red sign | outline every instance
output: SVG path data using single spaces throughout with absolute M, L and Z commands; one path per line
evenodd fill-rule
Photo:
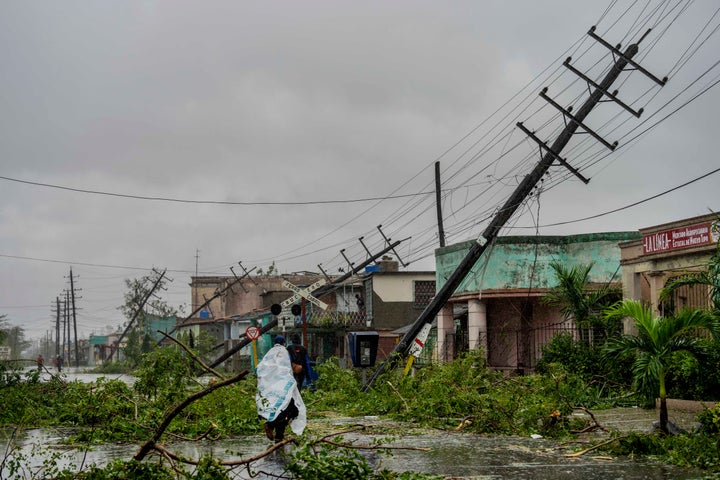
M 260 329 L 256 326 L 249 326 L 246 330 L 246 337 L 251 341 L 257 340 L 260 336 Z
M 644 235 L 642 239 L 643 245 L 643 254 L 650 254 L 706 245 L 713 243 L 716 239 L 712 231 L 712 222 L 692 225 L 669 230 L 661 231 L 648 235 Z

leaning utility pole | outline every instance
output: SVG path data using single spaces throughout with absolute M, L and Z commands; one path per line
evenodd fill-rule
M 166 268 L 158 277 L 153 285 L 147 292 L 145 296 L 137 306 L 138 307 L 133 316 L 129 321 L 128 324 L 117 341 L 115 349 L 111 349 L 110 354 L 108 357 L 107 362 L 110 363 L 112 359 L 113 355 L 115 351 L 120 349 L 120 344 L 124 337 L 130 329 L 136 319 L 143 310 L 144 306 L 147 301 L 157 288 L 160 284 L 166 273 Z M 159 273 L 153 269 L 156 274 Z
M 595 35 L 593 26 L 588 34 L 611 50 L 617 59 L 613 67 L 599 84 L 592 83 L 595 88 L 579 110 L 573 116 L 568 110 L 563 112 L 566 118 L 566 126 L 550 148 L 529 132 L 533 137 L 546 152 L 534 169 L 524 178 L 475 243 L 473 243 L 465 257 L 459 264 L 433 299 L 420 315 L 384 362 L 380 364 L 367 384 L 363 387 L 363 391 L 367 391 L 386 368 L 392 368 L 398 361 L 400 357 L 406 354 L 413 341 L 425 325 L 431 323 L 439 311 L 445 304 L 488 247 L 497 237 L 500 230 L 522 204 L 524 200 L 556 160 L 579 176 L 578 172 L 567 164 L 559 155 L 579 127 L 596 136 L 582 121 L 605 95 L 610 96 L 610 87 L 629 64 L 636 69 L 641 71 L 663 85 L 667 79 L 659 81 L 632 60 L 638 51 L 638 44 L 630 44 L 623 53 Z M 546 88 L 540 95 L 545 96 Z M 638 43 L 648 34 L 648 30 Z M 614 150 L 616 144 L 609 147 Z M 524 131 L 522 124 L 517 124 Z
M 233 285 L 238 284 L 244 289 L 245 289 L 241 282 L 245 277 L 251 278 L 250 273 L 257 267 L 253 267 L 248 271 L 241 265 L 241 266 L 245 272 L 240 278 L 234 272 L 231 266 L 231 271 L 233 272 L 234 280 L 230 282 L 221 290 L 216 290 L 212 297 L 208 298 L 204 298 L 205 301 L 197 307 L 183 320 L 175 325 L 166 335 L 171 335 L 176 331 L 179 326 L 181 326 L 206 306 L 209 306 L 213 300 L 225 294 L 225 292 L 232 289 Z M 162 341 L 163 340 L 158 340 L 158 346 Z
M 399 245 L 406 239 L 402 239 L 388 244 L 383 250 L 372 256 L 363 262 L 355 266 L 345 274 L 337 279 L 331 284 L 326 284 L 319 287 L 311 292 L 311 296 L 318 297 L 328 294 L 340 288 L 339 285 L 373 262 Z M 252 342 L 245 337 L 242 337 L 237 344 L 214 360 L 208 367 L 213 368 Z M 261 327 L 260 334 L 268 333 L 278 325 L 277 316 L 266 324 Z M 264 313 L 270 313 L 269 310 Z
M 436 160 L 435 165 L 435 184 L 436 204 L 436 208 L 438 227 L 439 244 L 440 248 L 445 247 L 445 234 L 444 230 L 443 221 L 441 199 L 441 190 L 440 167 L 440 162 Z

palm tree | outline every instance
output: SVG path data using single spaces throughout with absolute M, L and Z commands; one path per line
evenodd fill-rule
M 579 264 L 569 268 L 559 261 L 550 262 L 550 266 L 554 271 L 559 284 L 550 289 L 542 300 L 547 305 L 559 307 L 561 315 L 567 320 L 573 320 L 580 333 L 591 328 L 600 326 L 601 314 L 602 310 L 620 298 L 620 289 L 609 283 L 604 284 L 596 288 L 590 287 L 589 274 L 595 263 Z
M 720 323 L 717 317 L 708 312 L 687 309 L 672 317 L 656 317 L 650 308 L 635 300 L 625 300 L 608 309 L 605 314 L 608 319 L 629 317 L 633 319 L 639 335 L 624 335 L 612 338 L 605 344 L 604 353 L 607 357 L 616 358 L 635 355 L 632 370 L 635 390 L 644 393 L 657 393 L 660 400 L 660 429 L 667 434 L 668 413 L 666 400 L 667 396 L 665 380 L 669 363 L 674 352 L 685 351 L 695 355 L 704 353 L 706 344 L 702 340 L 703 333 L 709 332 L 716 338 L 720 338 Z

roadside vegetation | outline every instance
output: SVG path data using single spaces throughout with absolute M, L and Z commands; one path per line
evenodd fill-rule
M 362 452 L 368 450 L 392 454 L 392 438 L 408 434 L 408 428 L 467 432 L 485 435 L 540 436 L 557 439 L 570 457 L 593 451 L 617 455 L 650 455 L 679 466 L 700 467 L 710 474 L 720 472 L 720 405 L 700 413 L 696 431 L 670 433 L 664 399 L 677 398 L 720 401 L 720 323 L 717 290 L 712 290 L 714 306 L 710 311 L 687 311 L 659 318 L 638 302 L 620 302 L 617 290 L 589 286 L 587 280 L 592 265 L 568 269 L 557 263 L 553 267 L 560 282 L 545 300 L 560 307 L 568 319 L 578 319 L 576 332 L 556 336 L 543 350 L 543 357 L 533 375 L 510 376 L 488 369 L 483 351 L 468 352 L 448 364 L 426 366 L 405 377 L 401 368 L 382 374 L 368 392 L 363 392 L 361 370 L 341 368 L 335 358 L 318 365 L 319 379 L 313 389 L 303 390 L 310 424 L 302 437 L 285 439 L 296 444 L 287 458 L 286 471 L 295 478 L 330 479 L 421 480 L 440 477 L 409 472 L 373 471 Z M 76 449 L 107 442 L 130 442 L 143 445 L 132 460 L 115 461 L 105 466 L 78 466 L 71 471 L 60 469 L 52 458 L 33 470 L 15 449 L 11 433 L 0 466 L 19 478 L 97 479 L 134 478 L 160 479 L 169 478 L 227 479 L 240 469 L 251 469 L 256 457 L 232 463 L 216 458 L 182 459 L 172 453 L 173 440 L 209 441 L 246 435 L 263 436 L 255 408 L 255 378 L 249 374 L 235 375 L 215 371 L 197 378 L 202 341 L 190 348 L 181 342 L 138 354 L 134 385 L 107 378 L 90 384 L 66 381 L 61 375 L 42 382 L 37 371 L 25 373 L 0 363 L 0 424 L 9 432 L 38 427 L 71 427 L 75 433 L 65 440 Z M 659 428 L 653 432 L 630 434 L 612 431 L 595 421 L 593 410 L 629 405 L 654 406 L 656 397 L 660 399 Z M 376 416 L 393 421 L 383 427 L 353 426 L 380 439 L 369 446 L 343 440 L 348 431 L 338 431 L 327 422 L 312 421 L 334 416 L 353 417 Z M 639 332 L 633 336 L 622 335 L 621 319 L 630 317 Z M 583 433 L 604 431 L 601 437 L 580 437 Z M 720 262 L 717 254 L 711 262 Z
M 372 472 L 356 445 L 343 447 L 342 432 L 328 430 L 327 423 L 311 421 L 326 416 L 378 416 L 398 421 L 398 425 L 495 435 L 540 435 L 568 442 L 580 433 L 605 427 L 571 413 L 638 402 L 630 383 L 622 384 L 622 370 L 603 379 L 589 363 L 576 374 L 564 366 L 558 352 L 565 353 L 572 368 L 583 365 L 582 357 L 594 364 L 597 358 L 585 346 L 577 345 L 574 352 L 565 348 L 567 338 L 557 337 L 563 348 L 554 350 L 554 362 L 545 365 L 542 374 L 508 377 L 487 369 L 483 352 L 470 352 L 450 364 L 422 368 L 413 376 L 403 376 L 401 370 L 382 375 L 372 390 L 363 394 L 360 371 L 341 368 L 333 359 L 318 366 L 320 376 L 314 391 L 303 391 L 309 414 L 309 428 L 299 440 L 289 463 L 296 478 L 393 478 L 422 479 L 429 476 Z M 36 373 L 23 375 L 6 369 L 2 375 L 0 423 L 8 428 L 71 427 L 77 433 L 66 440 L 71 447 L 82 448 L 105 442 L 146 442 L 177 403 L 221 379 L 207 378 L 200 385 L 192 375 L 192 361 L 177 348 L 164 348 L 148 353 L 136 372 L 138 379 L 133 388 L 118 380 L 103 380 L 90 384 L 64 381 L 60 376 L 48 382 L 39 382 Z M 192 403 L 170 422 L 162 441 L 170 452 L 175 439 L 201 439 L 207 441 L 244 435 L 262 435 L 254 404 L 255 380 L 251 375 L 233 384 L 218 389 Z M 602 448 L 613 454 L 653 455 L 675 464 L 700 467 L 712 472 L 720 471 L 720 407 L 700 414 L 701 432 L 670 436 L 662 433 L 624 435 L 610 431 L 617 440 Z M 117 461 L 105 467 L 84 467 L 82 476 L 45 467 L 43 471 L 19 478 L 230 478 L 233 467 L 214 459 L 202 459 L 190 466 L 179 461 L 173 465 L 185 474 L 173 473 L 168 460 L 158 461 Z M 2 464 L 20 469 L 23 459 L 15 457 L 10 444 Z M 389 439 L 402 433 L 391 426 L 371 433 Z M 336 472 L 331 476 L 317 476 L 318 471 Z

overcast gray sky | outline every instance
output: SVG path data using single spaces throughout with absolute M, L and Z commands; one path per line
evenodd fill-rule
M 624 74 L 615 86 L 624 102 L 645 110 L 639 120 L 612 102 L 601 103 L 585 122 L 618 147 L 613 153 L 587 134 L 577 135 L 562 155 L 592 181 L 586 186 L 561 167 L 553 167 L 541 186 L 509 222 L 502 235 L 564 234 L 633 230 L 719 210 L 717 173 L 657 198 L 625 208 L 719 169 L 717 120 L 720 47 L 716 1 L 533 1 L 221 1 L 33 2 L 8 0 L 0 3 L 0 310 L 34 338 L 54 330 L 51 306 L 68 286 L 71 265 L 80 289 L 78 328 L 83 337 L 120 324 L 124 279 L 143 276 L 156 266 L 174 280 L 162 297 L 174 305 L 190 303 L 188 284 L 197 267 L 201 274 L 230 274 L 230 265 L 265 268 L 274 261 L 280 272 L 324 269 L 331 274 L 346 266 L 341 249 L 356 263 L 366 258 L 359 236 L 373 252 L 383 247 L 377 224 L 393 241 L 409 237 L 397 250 L 410 269 L 431 271 L 436 240 L 433 163 L 441 161 L 444 217 L 448 244 L 476 238 L 522 178 L 539 159 L 538 146 L 514 126 L 519 120 L 550 144 L 564 124 L 561 115 L 537 94 L 544 86 L 559 105 L 581 107 L 588 86 L 561 64 L 570 55 L 574 66 L 599 80 L 614 60 L 606 48 L 585 34 L 592 25 L 612 45 L 636 42 L 650 25 L 655 28 L 641 43 L 637 60 L 656 77 L 671 76 L 662 88 L 640 72 Z

